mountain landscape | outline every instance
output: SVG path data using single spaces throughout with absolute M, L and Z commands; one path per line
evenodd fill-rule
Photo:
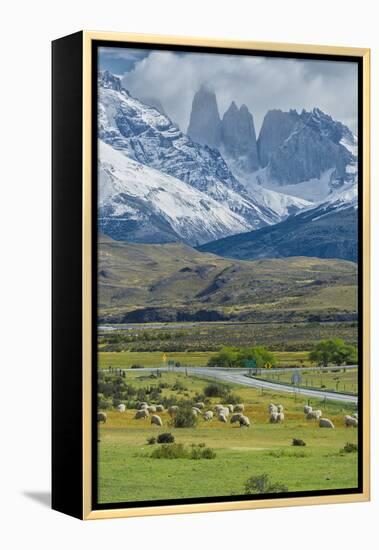
M 202 252 L 209 252 L 230 258 L 246 259 L 309 256 L 357 261 L 357 138 L 346 126 L 316 108 L 309 112 L 271 110 L 266 113 L 257 138 L 253 116 L 246 105 L 238 106 L 233 100 L 221 118 L 215 93 L 209 85 L 202 85 L 194 95 L 187 133 L 183 133 L 166 114 L 157 98 L 143 101 L 131 96 L 117 77 L 106 71 L 99 73 L 98 135 L 99 139 L 99 231 L 113 239 L 130 242 L 154 244 L 176 242 L 196 247 Z

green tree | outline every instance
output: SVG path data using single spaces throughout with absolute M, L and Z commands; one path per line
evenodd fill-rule
M 216 354 L 210 358 L 207 365 L 210 367 L 219 367 L 236 368 L 245 367 L 245 360 L 255 360 L 258 368 L 262 368 L 267 362 L 274 366 L 276 362 L 275 355 L 262 346 L 256 346 L 254 347 L 239 348 L 233 347 L 224 347 Z
M 358 358 L 357 355 L 357 348 L 344 342 L 344 340 L 337 338 L 319 341 L 309 355 L 310 361 L 314 362 L 323 367 L 327 367 L 331 363 L 336 365 L 353 364 L 357 363 Z

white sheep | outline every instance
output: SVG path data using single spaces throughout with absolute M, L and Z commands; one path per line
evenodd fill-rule
M 268 410 L 269 414 L 273 413 L 277 413 L 278 411 L 277 406 L 275 404 L 271 403 L 268 407 Z
M 306 417 L 307 420 L 318 420 L 321 418 L 322 414 L 320 410 L 317 410 L 313 411 L 313 410 L 307 414 Z
M 154 424 L 158 426 L 162 426 L 163 425 L 162 420 L 159 415 L 152 415 L 151 418 L 151 424 Z
M 194 406 L 198 409 L 202 409 L 200 410 L 204 409 L 205 405 L 203 402 L 198 402 L 197 404 L 196 402 Z
M 207 421 L 211 421 L 213 418 L 213 412 L 209 410 L 204 413 L 204 420 Z
M 229 410 L 230 413 L 233 413 L 234 412 L 234 408 L 233 404 L 228 404 L 227 406 Z
M 117 406 L 117 410 L 120 412 L 125 412 L 126 408 L 125 404 L 121 404 L 123 403 L 120 404 Z
M 279 423 L 283 422 L 285 417 L 283 412 L 278 412 L 277 414 L 277 418 L 276 422 Z
M 137 407 L 135 407 L 139 410 L 142 409 L 146 409 L 148 407 L 148 403 L 146 402 L 137 402 Z
M 149 415 L 149 411 L 147 409 L 143 408 L 136 411 L 135 416 L 134 418 L 136 419 L 147 418 Z
M 269 422 L 271 423 L 275 423 L 277 422 L 278 414 L 280 413 L 275 412 L 271 412 L 270 416 L 269 417 Z
M 243 415 L 242 414 L 239 420 L 240 427 L 250 427 L 250 421 L 248 417 Z
M 155 413 L 156 411 L 157 410 L 155 405 L 149 405 L 147 408 L 147 409 L 149 412 L 150 413 Z
M 221 422 L 226 423 L 227 421 L 227 419 L 225 415 L 221 413 L 219 413 L 218 416 L 218 420 Z
M 282 413 L 284 412 L 284 408 L 283 405 L 279 404 L 277 406 L 277 411 L 278 413 Z
M 228 407 L 224 407 L 218 411 L 219 413 L 220 414 L 224 414 L 227 418 L 229 415 L 229 409 Z
M 244 404 L 240 403 L 240 404 L 235 405 L 234 410 L 234 412 L 239 412 L 243 413 L 244 411 Z
M 220 404 L 218 404 L 214 406 L 215 413 L 216 411 L 217 413 L 223 410 L 224 408 L 224 406 Z
M 310 413 L 311 411 L 312 413 L 313 408 L 312 410 L 312 406 L 306 405 L 304 407 L 304 414 L 306 415 Z
M 197 416 L 199 414 L 201 414 L 201 410 L 200 409 L 196 407 L 192 407 L 192 412 Z
M 344 418 L 344 422 L 346 427 L 358 427 L 358 420 L 355 418 L 349 415 L 346 415 Z
M 320 418 L 319 423 L 319 427 L 322 428 L 334 428 L 334 425 L 332 421 L 326 418 Z
M 164 412 L 164 406 L 162 404 L 158 404 L 157 406 L 156 404 L 156 412 Z

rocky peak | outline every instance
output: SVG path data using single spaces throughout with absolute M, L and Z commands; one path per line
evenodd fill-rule
M 244 162 L 241 168 L 245 171 L 253 171 L 259 168 L 258 152 L 254 122 L 253 117 L 246 105 L 242 105 L 239 110 L 234 100 L 223 116 L 221 127 L 221 132 L 222 150 L 227 158 L 240 159 Z
M 221 140 L 221 122 L 215 92 L 208 86 L 203 84 L 193 97 L 192 108 L 187 133 L 193 140 L 203 145 L 207 145 L 213 148 L 219 148 Z
M 272 155 L 276 150 L 289 136 L 301 118 L 296 111 L 292 110 L 286 112 L 276 109 L 267 112 L 264 118 L 257 142 L 260 163 L 262 167 L 266 166 L 269 162 Z
M 122 90 L 126 91 L 123 87 L 120 79 L 108 71 L 107 70 L 99 72 L 98 77 L 98 83 L 100 87 L 108 89 L 112 89 L 116 91 L 121 92 Z

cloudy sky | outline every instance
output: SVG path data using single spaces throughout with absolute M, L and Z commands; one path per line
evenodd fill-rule
M 190 53 L 122 48 L 99 48 L 99 68 L 108 70 L 122 78 L 124 85 L 132 95 L 143 100 L 159 100 L 169 117 L 178 124 L 182 130 L 186 131 L 188 125 L 193 96 L 202 84 L 210 85 L 216 92 L 220 116 L 226 111 L 233 99 L 238 105 L 246 104 L 253 115 L 258 134 L 264 115 L 269 109 L 278 108 L 283 110 L 294 109 L 300 111 L 304 108 L 309 110 L 316 106 L 336 119 L 344 123 L 356 132 L 357 128 L 357 67 L 356 63 L 301 60 L 255 56 L 244 56 Z

